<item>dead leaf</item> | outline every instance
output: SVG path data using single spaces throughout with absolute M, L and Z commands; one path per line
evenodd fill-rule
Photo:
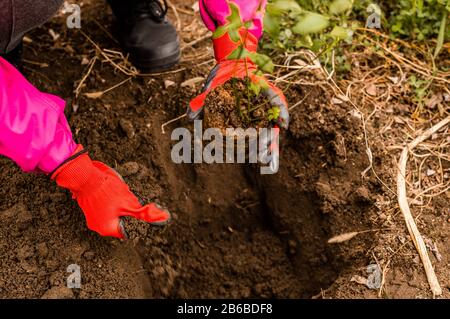
M 181 87 L 192 86 L 196 84 L 197 83 L 202 82 L 204 81 L 204 77 L 197 77 L 184 81 L 185 82 L 181 83 Z
M 393 83 L 394 84 L 400 83 L 399 82 L 399 77 L 397 76 L 393 76 L 395 77 L 388 77 Z
M 368 281 L 367 278 L 361 277 L 363 276 L 356 275 L 352 276 L 352 277 L 350 281 L 353 282 L 355 282 L 359 284 L 367 286 L 368 285 Z
M 441 255 L 435 242 L 428 238 L 424 238 L 425 243 L 428 249 L 430 249 L 430 251 L 432 251 L 438 261 L 442 261 L 442 255 Z
M 194 12 L 199 12 L 199 1 L 195 1 L 195 3 L 191 6 L 193 7 L 191 7 Z
M 343 102 L 343 101 L 337 98 L 335 98 L 333 97 L 331 101 L 332 103 L 336 105 L 344 103 Z
M 60 35 L 56 33 L 53 29 L 49 29 L 49 33 L 51 36 L 54 42 L 55 41 L 58 39 L 59 39 Z
M 30 37 L 26 36 L 23 37 L 23 42 L 26 43 L 32 43 L 33 41 Z
M 419 206 L 423 206 L 424 205 L 423 201 L 422 201 L 418 199 L 410 199 L 409 202 L 411 205 Z
M 446 93 L 445 94 L 444 92 L 443 97 L 445 101 L 446 102 L 450 102 L 450 94 Z
M 166 89 L 168 89 L 170 87 L 175 85 L 175 82 L 170 80 L 165 80 L 164 83 Z
M 72 54 L 76 52 L 71 45 L 67 45 L 64 47 L 64 51 L 67 53 Z
M 84 95 L 88 98 L 93 99 L 97 99 L 101 97 L 105 93 L 103 92 L 93 92 L 91 93 L 84 93 Z
M 439 93 L 440 94 L 434 94 L 431 98 L 426 101 L 426 106 L 431 109 L 434 109 L 437 105 L 443 101 L 443 95 Z
M 367 87 L 366 86 L 366 91 L 369 95 L 373 96 L 377 96 L 378 95 L 378 91 L 376 85 L 374 84 L 372 84 Z
M 404 120 L 400 117 L 399 116 L 395 116 L 394 118 L 394 122 L 397 124 L 404 124 L 406 123 L 405 120 Z
M 85 56 L 83 56 L 81 63 L 81 65 L 88 65 L 90 62 L 90 60 Z
M 361 120 L 362 118 L 362 113 L 360 111 L 352 109 L 349 113 L 350 113 L 351 116 Z
M 345 242 L 350 240 L 359 234 L 359 232 L 348 232 L 350 233 L 346 233 L 333 237 L 330 239 L 328 241 L 329 244 L 340 243 Z
M 298 64 L 300 66 L 305 67 L 309 65 L 304 61 L 300 59 L 296 59 L 295 61 L 294 59 L 294 63 Z
M 350 101 L 349 100 L 349 98 L 347 96 L 340 94 L 336 96 L 338 97 L 336 98 L 338 98 L 343 101 L 346 102 Z
M 432 169 L 427 169 L 426 175 L 428 176 L 432 176 L 436 174 L 436 171 Z

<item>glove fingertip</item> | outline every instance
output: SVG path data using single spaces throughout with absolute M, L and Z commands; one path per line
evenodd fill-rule
M 289 121 L 287 121 L 284 119 L 282 120 L 278 120 L 277 123 L 280 127 L 281 128 L 285 130 L 287 130 L 289 127 Z
M 164 226 L 170 223 L 172 219 L 172 216 L 170 212 L 164 209 L 160 209 L 166 214 L 166 218 L 165 216 L 164 219 L 165 220 L 152 222 L 150 224 L 157 226 Z
M 194 121 L 200 119 L 203 109 L 203 108 L 200 109 L 196 111 L 194 111 L 190 108 L 188 108 L 187 115 L 189 121 Z
M 124 223 L 122 219 L 119 220 L 118 228 L 119 234 L 122 236 L 118 238 L 126 240 L 128 239 L 128 235 L 125 229 L 125 227 Z
M 155 203 L 153 203 L 146 206 L 146 216 L 142 219 L 152 225 L 158 226 L 162 226 L 166 225 L 171 221 L 172 217 L 171 213 L 170 212 L 159 205 Z

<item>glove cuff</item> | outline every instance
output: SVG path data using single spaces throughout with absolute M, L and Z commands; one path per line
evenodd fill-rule
M 220 62 L 227 59 L 234 51 L 238 49 L 242 46 L 248 51 L 252 53 L 256 53 L 258 46 L 258 39 L 244 27 L 239 30 L 240 39 L 236 42 L 232 40 L 229 33 L 226 33 L 222 36 L 213 40 L 214 51 L 217 62 Z
M 51 179 L 56 181 L 59 186 L 70 190 L 75 196 L 75 193 L 79 192 L 86 187 L 87 184 L 92 185 L 100 181 L 96 177 L 96 172 L 97 170 L 87 152 L 82 145 L 79 144 L 73 155 L 57 168 L 51 176 Z

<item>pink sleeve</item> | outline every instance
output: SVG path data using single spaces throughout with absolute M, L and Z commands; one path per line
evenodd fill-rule
M 205 24 L 211 31 L 215 31 L 216 28 L 227 23 L 226 18 L 231 14 L 229 4 L 231 1 L 238 6 L 242 20 L 245 22 L 253 21 L 253 25 L 248 30 L 259 39 L 262 35 L 263 31 L 263 22 L 267 0 L 200 0 L 199 2 L 201 15 Z
M 25 172 L 36 171 L 50 173 L 74 152 L 76 145 L 72 138 L 72 134 L 63 112 L 65 104 L 63 100 L 53 95 L 42 93 L 33 86 L 12 66 L 0 57 L 0 154 L 9 157 L 19 165 Z

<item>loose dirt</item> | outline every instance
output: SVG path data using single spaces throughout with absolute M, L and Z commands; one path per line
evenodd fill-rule
M 206 99 L 204 109 L 204 121 L 205 127 L 218 128 L 225 134 L 226 128 L 266 128 L 270 126 L 269 110 L 273 109 L 269 98 L 262 93 L 255 94 L 250 88 L 248 79 L 242 80 L 233 79 L 209 93 Z

